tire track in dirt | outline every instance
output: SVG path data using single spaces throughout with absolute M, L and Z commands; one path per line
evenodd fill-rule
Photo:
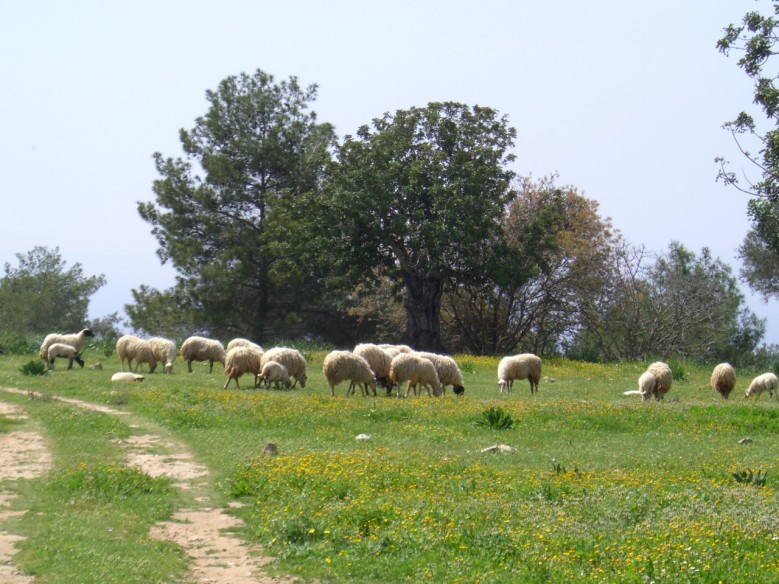
M 290 584 L 298 580 L 292 578 L 272 578 L 264 574 L 262 567 L 273 561 L 272 557 L 265 556 L 260 546 L 249 547 L 227 531 L 243 526 L 242 520 L 228 514 L 224 508 L 208 506 L 211 497 L 205 495 L 193 497 L 194 506 L 177 511 L 170 520 L 151 527 L 150 536 L 155 539 L 171 541 L 180 546 L 190 559 L 191 582 L 198 584 Z M 136 467 L 151 476 L 166 476 L 172 478 L 174 487 L 196 493 L 207 493 L 211 489 L 210 470 L 197 461 L 185 445 L 169 436 L 164 438 L 153 431 L 117 441 L 128 453 L 128 465 Z M 127 412 L 101 405 L 58 396 L 46 395 L 49 399 L 55 399 L 74 406 L 115 416 L 124 416 L 134 421 L 134 417 Z M 2 391 L 43 398 L 42 394 L 11 388 L 0 388 Z M 148 424 L 137 423 L 128 425 L 135 430 L 145 431 Z M 8 580 L 8 584 L 26 584 L 32 580 Z M 5 582 L 2 571 L 0 571 L 0 582 Z M 4 558 L 0 548 L 0 562 Z
M 34 478 L 43 474 L 51 468 L 51 455 L 41 434 L 30 431 L 15 431 L 0 435 L 0 482 Z M 29 584 L 34 582 L 34 578 L 21 573 L 13 561 L 13 557 L 18 551 L 16 544 L 26 538 L 4 531 L 0 531 L 0 581 L 4 584 Z M 25 511 L 14 511 L 9 508 L 16 496 L 13 492 L 0 491 L 0 521 L 16 516 L 24 515 Z M 22 408 L 10 403 L 0 402 L 0 415 L 13 419 L 24 420 L 28 418 Z

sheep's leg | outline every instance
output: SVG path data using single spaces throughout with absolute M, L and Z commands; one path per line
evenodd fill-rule
M 188 372 L 191 373 L 193 372 L 192 367 L 192 360 L 188 360 L 187 362 Z
M 421 396 L 421 387 L 424 387 L 426 390 L 429 397 L 432 397 L 430 386 L 426 384 L 421 384 L 420 390 L 419 391 Z

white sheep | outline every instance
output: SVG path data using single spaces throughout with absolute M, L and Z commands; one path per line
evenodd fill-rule
M 240 346 L 237 346 L 227 351 L 224 361 L 225 371 L 227 378 L 224 389 L 228 387 L 231 380 L 235 380 L 236 387 L 240 389 L 238 378 L 246 373 L 252 373 L 254 381 L 254 388 L 257 385 L 256 380 L 262 368 L 261 362 L 263 353 L 250 347 Z
M 464 393 L 464 386 L 461 372 L 455 360 L 450 356 L 427 352 L 417 352 L 415 354 L 431 361 L 435 367 L 441 384 L 442 391 L 445 395 L 446 385 L 452 385 L 454 394 L 461 395 Z
M 39 357 L 45 361 L 48 361 L 48 350 L 50 346 L 55 343 L 59 343 L 71 346 L 79 353 L 83 349 L 86 339 L 94 336 L 93 332 L 89 329 L 84 329 L 78 333 L 70 334 L 51 333 L 47 335 L 41 345 L 39 351 Z
M 280 385 L 287 389 L 291 388 L 291 382 L 287 368 L 283 365 L 275 361 L 267 361 L 262 367 L 261 371 L 256 380 L 257 386 L 261 381 L 264 385 L 267 391 L 270 387 L 273 382 L 276 389 L 280 389 Z
M 164 372 L 168 374 L 172 373 L 174 362 L 177 354 L 177 350 L 175 342 L 161 337 L 152 337 L 147 341 L 157 361 L 164 363 Z
M 226 351 L 227 351 L 238 346 L 249 347 L 264 353 L 264 349 L 260 345 L 249 340 L 244 338 L 234 338 L 228 343 L 226 347 Z
M 441 394 L 441 385 L 435 368 L 432 362 L 417 355 L 412 353 L 400 353 L 393 358 L 390 367 L 390 379 L 393 383 L 398 384 L 398 397 L 400 397 L 400 384 L 405 381 L 408 382 L 405 395 L 408 396 L 413 387 L 414 396 L 421 394 L 421 386 L 417 392 L 417 385 L 420 385 L 427 390 L 428 395 L 431 395 L 431 388 L 435 395 Z
M 376 378 L 378 384 L 390 393 L 392 389 L 392 384 L 389 379 L 389 370 L 392 357 L 386 350 L 377 345 L 369 343 L 362 343 L 354 346 L 353 353 L 362 357 L 367 361 Z
M 191 365 L 194 360 L 200 362 L 209 361 L 209 373 L 213 372 L 213 366 L 214 362 L 218 362 L 224 365 L 225 361 L 226 352 L 222 343 L 217 340 L 207 338 L 200 336 L 189 336 L 182 345 L 180 351 L 182 358 L 187 362 L 188 370 L 192 374 L 192 369 Z
M 139 337 L 132 335 L 123 335 L 117 340 L 115 348 L 121 364 L 122 371 L 124 371 L 124 363 L 127 359 L 128 369 L 132 371 L 132 361 L 134 357 L 129 354 L 131 345 L 137 341 L 142 341 Z
M 112 375 L 111 380 L 113 382 L 142 382 L 145 378 L 144 376 L 132 372 L 128 372 L 122 371 L 123 372 L 118 372 Z
M 656 379 L 653 373 L 649 371 L 644 371 L 640 376 L 638 380 L 638 390 L 625 391 L 623 395 L 641 395 L 644 400 L 648 399 L 652 394 L 656 385 Z
M 736 383 L 736 374 L 734 369 L 729 363 L 720 363 L 713 370 L 710 381 L 712 389 L 716 391 L 725 399 L 727 399 L 734 388 Z
M 514 380 L 528 379 L 530 386 L 531 394 L 537 392 L 539 383 L 541 376 L 542 362 L 539 357 L 531 353 L 524 353 L 516 355 L 503 357 L 500 362 L 497 371 L 499 388 L 501 393 L 512 390 Z
M 305 359 L 301 353 L 296 349 L 284 347 L 274 347 L 264 353 L 262 360 L 262 365 L 270 361 L 274 361 L 280 363 L 286 367 L 290 376 L 295 379 L 292 388 L 300 381 L 301 388 L 304 388 L 307 378 L 307 364 Z
M 68 358 L 68 369 L 72 369 L 73 361 L 76 361 L 82 369 L 84 366 L 84 361 L 81 359 L 79 351 L 72 346 L 62 343 L 52 343 L 47 350 L 47 360 L 50 369 L 53 369 L 56 358 Z
M 366 359 L 349 351 L 337 350 L 328 353 L 323 360 L 323 373 L 331 390 L 331 396 L 335 394 L 335 386 L 341 382 L 347 380 L 351 382 L 346 394 L 354 393 L 354 385 L 360 386 L 363 395 L 368 395 L 368 386 L 376 396 L 376 377 Z
M 673 377 L 671 369 L 666 363 L 660 362 L 654 362 L 646 369 L 655 376 L 655 385 L 651 393 L 657 401 L 661 401 L 664 397 L 664 395 L 670 391 L 673 381 Z M 644 400 L 649 399 L 650 395 L 646 393 L 643 397 Z
M 774 373 L 768 372 L 757 376 L 753 379 L 748 387 L 745 391 L 745 397 L 759 396 L 764 391 L 769 391 L 769 399 L 771 398 L 779 385 L 779 381 Z

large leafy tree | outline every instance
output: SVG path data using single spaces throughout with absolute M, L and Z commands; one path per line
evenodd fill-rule
M 599 217 L 597 202 L 584 198 L 574 186 L 557 187 L 554 175 L 535 180 L 523 176 L 517 183 L 517 195 L 508 206 L 503 222 L 504 234 L 507 246 L 502 269 L 486 282 L 462 282 L 445 295 L 444 314 L 447 331 L 457 342 L 458 349 L 481 354 L 503 354 L 523 350 L 547 354 L 564 349 L 564 345 L 583 327 L 588 324 L 598 299 L 602 297 L 611 278 L 611 254 L 617 240 L 609 221 Z
M 448 282 L 485 278 L 501 239 L 501 218 L 512 193 L 510 184 L 513 173 L 505 165 L 514 158 L 509 152 L 516 132 L 494 109 L 449 102 L 389 113 L 360 128 L 354 137 L 347 136 L 337 152 L 337 162 L 331 167 L 326 187 L 297 214 L 308 221 L 308 232 L 317 236 L 308 249 L 327 268 L 332 280 L 349 290 L 356 286 L 388 285 L 402 299 L 407 321 L 402 340 L 418 349 L 443 350 L 440 325 L 441 300 Z
M 25 253 L 16 253 L 18 265 L 5 264 L 5 274 L 0 280 L 0 328 L 3 332 L 18 334 L 42 334 L 52 332 L 77 332 L 86 326 L 90 297 L 106 283 L 104 275 L 86 276 L 80 263 L 76 263 L 68 267 L 59 252 L 59 247 L 52 249 L 38 246 Z
M 158 253 L 163 262 L 170 261 L 179 273 L 175 290 L 160 293 L 147 289 L 133 292 L 138 306 L 127 308 L 135 326 L 153 330 L 155 306 L 166 316 L 162 325 L 170 324 L 171 302 L 182 307 L 182 320 L 217 334 L 241 333 L 261 341 L 267 332 L 280 325 L 284 316 L 298 307 L 301 289 L 310 296 L 312 291 L 292 280 L 306 277 L 305 273 L 273 271 L 278 256 L 267 234 L 269 222 L 285 222 L 285 217 L 275 211 L 281 202 L 317 188 L 334 141 L 332 126 L 318 123 L 314 112 L 309 109 L 317 94 L 317 86 L 301 87 L 295 77 L 277 83 L 272 76 L 259 70 L 253 75 L 242 74 L 224 79 L 216 89 L 205 92 L 210 106 L 205 115 L 196 119 L 194 129 L 180 131 L 180 140 L 187 159 L 165 158 L 159 152 L 153 156 L 160 178 L 152 185 L 157 201 L 138 203 L 140 216 L 150 224 L 160 246 Z
M 727 161 L 719 157 L 720 169 L 718 178 L 751 196 L 747 210 L 751 223 L 751 229 L 739 250 L 744 266 L 741 274 L 749 284 L 766 298 L 779 295 L 776 282 L 779 277 L 779 90 L 775 68 L 771 69 L 771 58 L 776 55 L 779 38 L 779 0 L 773 0 L 773 15 L 763 15 L 756 11 L 747 12 L 739 25 L 730 24 L 717 44 L 718 50 L 727 56 L 734 52 L 740 55 L 738 65 L 754 84 L 753 102 L 761 111 L 765 121 L 757 121 L 749 112 L 743 111 L 732 121 L 724 125 L 731 132 L 740 150 L 753 170 L 741 177 L 730 169 Z M 758 152 L 752 151 L 752 146 L 758 147 Z

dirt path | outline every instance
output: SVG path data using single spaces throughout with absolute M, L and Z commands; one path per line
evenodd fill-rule
M 0 482 L 34 478 L 43 474 L 51 467 L 51 456 L 41 435 L 30 431 L 17 431 L 0 435 Z M 0 581 L 4 584 L 28 584 L 34 582 L 33 577 L 21 574 L 12 560 L 17 551 L 16 543 L 25 538 L 0 530 Z M 14 511 L 9 508 L 16 495 L 10 492 L 0 491 L 0 520 L 22 515 L 24 511 Z M 0 402 L 0 415 L 15 419 L 28 419 L 22 409 L 13 404 Z
M 296 581 L 292 578 L 276 579 L 264 575 L 262 568 L 274 559 L 264 555 L 261 547 L 249 547 L 226 531 L 241 526 L 242 522 L 219 507 L 210 506 L 211 499 L 207 494 L 212 487 L 209 470 L 196 461 L 185 445 L 171 436 L 162 437 L 155 431 L 132 436 L 118 443 L 128 452 L 128 465 L 137 467 L 151 476 L 169 476 L 175 487 L 193 492 L 193 508 L 179 510 L 170 521 L 154 525 L 150 532 L 151 537 L 162 540 L 169 540 L 180 546 L 190 558 L 191 582 L 198 584 L 289 584 Z M 0 454 L 10 457 L 7 463 L 0 457 L 0 469 L 13 473 L 33 472 L 35 456 L 44 457 L 48 464 L 39 463 L 38 475 L 50 467 L 50 459 L 34 450 L 39 443 L 47 454 L 42 438 L 19 432 L 8 434 L 8 444 L 0 443 Z M 11 534 L 0 534 L 0 582 L 11 584 L 27 584 L 34 581 L 25 575 L 16 581 L 7 577 L 3 569 L 15 551 L 13 543 L 20 538 Z M 65 403 L 110 415 L 132 417 L 128 412 L 69 398 L 53 397 Z M 147 431 L 146 424 L 139 422 L 129 426 L 137 431 Z M 30 392 L 9 388 L 0 388 L 4 392 L 30 395 Z M 14 406 L 0 402 L 0 408 Z M 17 571 L 10 565 L 10 573 Z M 7 437 L 0 435 L 0 440 Z

